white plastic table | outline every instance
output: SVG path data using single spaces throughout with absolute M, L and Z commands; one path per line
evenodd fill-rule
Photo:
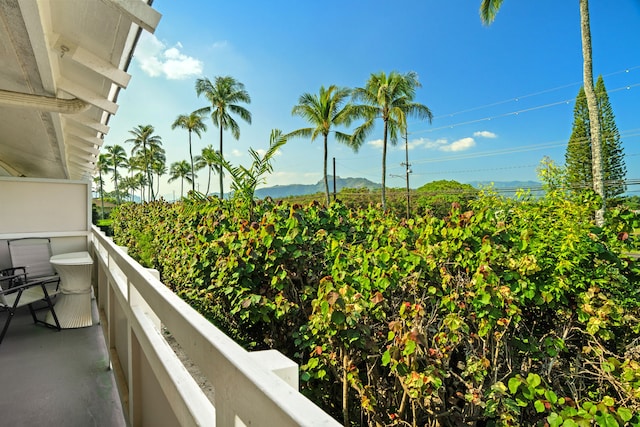
M 51 263 L 60 276 L 60 293 L 55 304 L 55 311 L 62 328 L 79 328 L 93 325 L 91 303 L 91 275 L 93 260 L 87 251 L 55 255 L 50 258 Z M 48 323 L 54 323 L 50 312 L 46 319 Z

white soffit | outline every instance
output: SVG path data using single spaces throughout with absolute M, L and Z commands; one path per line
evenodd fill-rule
M 109 128 L 107 124 L 110 116 L 117 113 L 118 106 L 116 100 L 118 91 L 127 87 L 131 77 L 126 71 L 141 30 L 154 32 L 161 15 L 144 0 L 1 0 L 0 5 L 0 166 L 5 174 L 41 178 L 90 179 L 103 139 Z

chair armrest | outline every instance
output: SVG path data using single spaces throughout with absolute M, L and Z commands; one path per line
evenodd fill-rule
M 4 275 L 0 276 L 0 293 L 5 294 L 11 293 L 17 290 L 27 287 L 29 287 L 24 285 L 31 285 L 31 283 L 27 283 L 26 277 L 26 273 L 18 273 L 20 274 Z
M 47 293 L 46 285 L 47 281 L 34 281 L 30 282 L 18 281 L 16 285 L 14 281 L 12 286 L 6 288 L 0 287 L 0 295 L 6 295 L 25 290 L 32 287 L 41 287 L 46 296 Z M 26 274 L 19 274 L 12 278 L 7 276 L 3 277 L 0 277 L 0 282 L 7 280 L 11 283 L 11 279 L 22 276 L 24 281 Z
M 11 267 L 0 270 L 0 278 L 8 276 L 13 276 L 26 273 L 26 266 L 20 266 L 16 267 Z M 21 270 L 21 273 L 17 273 L 18 270 Z

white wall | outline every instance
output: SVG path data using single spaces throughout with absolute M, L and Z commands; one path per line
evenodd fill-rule
M 50 237 L 53 254 L 83 250 L 87 250 L 91 227 L 91 183 L 87 181 L 60 180 L 4 177 L 0 176 L 0 269 L 9 266 L 6 240 L 30 237 Z

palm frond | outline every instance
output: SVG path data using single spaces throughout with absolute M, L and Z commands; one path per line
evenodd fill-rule
M 480 8 L 480 14 L 481 20 L 484 25 L 488 25 L 492 24 L 504 0 L 482 0 Z

